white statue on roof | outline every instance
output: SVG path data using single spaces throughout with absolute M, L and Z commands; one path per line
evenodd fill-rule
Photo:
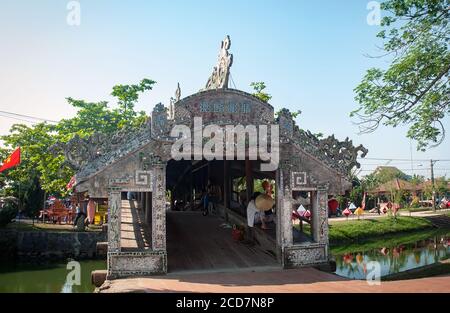
M 219 53 L 217 66 L 214 67 L 213 72 L 208 81 L 206 85 L 205 89 L 219 89 L 228 88 L 228 83 L 229 79 L 230 71 L 233 61 L 233 55 L 228 52 L 231 46 L 231 41 L 229 36 L 227 35 L 221 44 L 221 48 Z

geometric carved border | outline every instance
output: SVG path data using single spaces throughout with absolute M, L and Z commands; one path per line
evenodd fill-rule
M 307 176 L 306 172 L 291 172 L 291 189 L 294 190 L 298 190 L 302 188 L 303 186 L 307 184 Z
M 138 185 L 143 185 L 148 186 L 151 190 L 152 186 L 152 171 L 137 170 L 136 172 L 135 179 L 135 184 Z

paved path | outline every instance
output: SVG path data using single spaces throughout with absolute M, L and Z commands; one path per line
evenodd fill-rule
M 121 217 L 121 247 L 123 251 L 140 251 L 152 248 L 151 247 L 151 233 L 150 228 L 144 221 L 144 215 L 143 210 L 137 208 L 137 201 L 122 200 Z
M 243 292 L 248 293 L 319 293 L 323 292 L 346 293 L 364 292 L 371 293 L 394 292 L 424 292 L 428 293 L 445 292 L 450 292 L 450 275 L 411 280 L 381 282 L 380 286 L 371 286 L 365 281 L 350 280 L 311 268 L 302 268 L 304 269 L 259 271 L 252 272 L 212 273 L 192 274 L 159 276 L 143 278 L 122 279 L 105 282 L 100 292 L 114 293 L 119 292 L 185 292 L 208 293 L 220 292 L 229 293 Z
M 431 211 L 411 212 L 411 215 L 409 212 L 405 211 L 400 211 L 397 215 L 402 216 L 424 217 L 442 215 L 446 213 L 450 213 L 450 209 L 445 209 L 443 210 L 438 210 L 435 212 Z M 338 217 L 333 217 L 329 218 L 330 223 L 337 222 L 344 222 L 348 220 L 348 221 L 357 220 L 357 216 L 352 214 L 348 219 L 344 216 Z M 375 219 L 380 218 L 388 216 L 384 214 L 379 215 L 376 213 L 369 213 L 365 212 L 365 214 L 360 218 L 363 219 Z

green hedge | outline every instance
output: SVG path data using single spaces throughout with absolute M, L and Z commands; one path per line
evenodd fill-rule
M 3 227 L 11 222 L 12 219 L 17 215 L 18 211 L 17 207 L 14 203 L 10 202 L 6 202 L 0 210 L 0 227 Z

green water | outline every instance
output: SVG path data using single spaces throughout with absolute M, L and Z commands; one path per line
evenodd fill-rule
M 68 283 L 73 275 L 69 275 L 74 268 L 67 269 L 67 262 L 63 263 L 35 264 L 10 264 L 0 263 L 0 293 L 10 292 L 17 293 L 31 293 L 35 292 L 44 293 L 89 293 L 93 292 L 95 287 L 91 283 L 91 272 L 94 270 L 106 269 L 106 261 L 102 260 L 91 260 L 87 261 L 79 261 L 80 267 L 80 285 L 75 285 Z

